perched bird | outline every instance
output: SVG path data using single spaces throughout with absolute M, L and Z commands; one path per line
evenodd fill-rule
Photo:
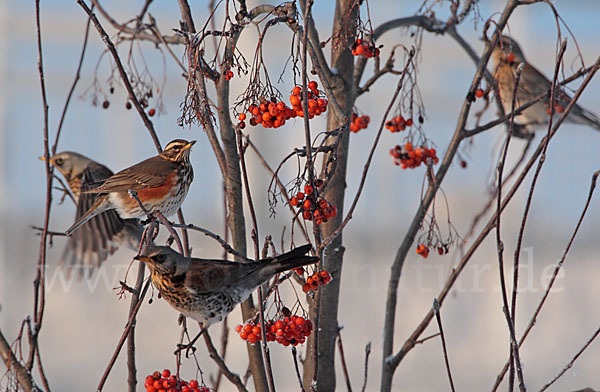
M 68 240 L 62 255 L 61 264 L 66 266 L 71 270 L 76 269 L 80 277 L 87 271 L 90 275 L 95 267 L 99 267 L 106 258 L 117 250 L 120 245 L 125 245 L 135 250 L 138 249 L 143 229 L 137 219 L 121 219 L 113 209 L 97 215 L 81 226 L 80 230 L 75 233 Z M 76 152 L 65 151 L 50 157 L 49 161 L 64 177 L 77 203 L 76 221 L 90 208 L 96 195 L 80 192 L 91 184 L 105 180 L 114 174 L 106 167 Z
M 234 309 L 237 304 L 245 300 L 255 289 L 278 273 L 318 262 L 319 258 L 305 255 L 311 248 L 311 244 L 306 244 L 281 255 L 256 262 L 243 263 L 224 260 L 210 260 L 186 257 L 166 246 L 150 246 L 144 254 L 136 256 L 135 259 L 145 262 L 151 272 L 151 282 L 169 304 L 184 315 L 202 323 L 204 328 L 221 320 Z
M 111 176 L 98 186 L 83 192 L 97 194 L 94 203 L 80 219 L 64 232 L 69 236 L 91 218 L 105 211 L 115 209 L 122 219 L 133 218 L 144 218 L 145 214 L 136 200 L 131 197 L 128 191 L 134 190 L 145 208 L 151 213 L 160 212 L 166 217 L 173 215 L 180 207 L 186 196 L 193 178 L 193 169 L 189 160 L 190 148 L 196 141 L 189 142 L 178 138 L 168 143 L 163 152 L 156 156 L 145 160 L 135 165 L 125 169 Z
M 511 112 L 516 74 L 517 69 L 520 63 L 524 63 L 524 68 L 522 72 L 516 96 L 515 109 L 533 100 L 543 94 L 548 94 L 545 98 L 531 106 L 515 117 L 517 123 L 535 128 L 547 126 L 549 119 L 549 105 L 551 81 L 547 78 L 537 69 L 527 62 L 519 45 L 512 39 L 506 36 L 502 36 L 500 41 L 494 49 L 492 54 L 495 62 L 495 77 L 498 83 L 499 93 L 504 110 L 507 114 Z M 590 126 L 600 130 L 600 118 L 576 104 L 565 121 L 572 123 Z M 570 101 L 570 97 L 560 89 L 556 89 L 555 94 L 555 101 L 554 106 L 556 115 L 562 113 Z

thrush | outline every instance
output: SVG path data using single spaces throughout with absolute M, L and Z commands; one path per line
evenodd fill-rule
M 514 40 L 507 36 L 503 36 L 493 51 L 493 55 L 495 63 L 495 77 L 497 82 L 502 105 L 506 114 L 512 112 L 512 102 L 516 75 L 516 71 L 520 63 L 524 64 L 516 95 L 516 108 L 531 101 L 546 93 L 545 98 L 529 107 L 515 117 L 515 121 L 519 124 L 536 128 L 547 126 L 550 116 L 549 106 L 551 83 L 549 79 L 531 64 L 527 62 L 520 47 Z M 600 118 L 579 105 L 575 104 L 565 121 L 572 123 L 586 125 L 600 130 Z M 562 113 L 570 101 L 570 97 L 560 89 L 556 89 L 554 106 L 556 115 Z
M 65 266 L 70 270 L 77 269 L 81 278 L 84 272 L 93 273 L 94 268 L 99 266 L 123 244 L 137 251 L 143 230 L 137 219 L 121 219 L 114 210 L 108 210 L 92 218 L 68 239 L 61 258 L 61 264 Z M 65 151 L 50 157 L 49 161 L 64 177 L 68 186 L 72 193 L 77 205 L 75 218 L 76 222 L 92 205 L 96 195 L 80 192 L 90 185 L 103 181 L 113 175 L 112 171 L 103 165 L 75 152 Z
M 129 191 L 136 191 L 137 195 L 145 209 L 151 213 L 161 212 L 165 217 L 173 215 L 180 207 L 186 196 L 193 178 L 193 169 L 189 160 L 190 148 L 196 141 L 189 142 L 181 139 L 175 139 L 167 144 L 162 153 L 123 170 L 111 176 L 102 183 L 97 183 L 93 188 L 82 192 L 97 195 L 92 205 L 65 233 L 69 236 L 90 219 L 107 210 L 115 210 L 121 218 L 141 218 L 147 215 L 136 200 L 130 196 Z
M 312 247 L 309 243 L 281 255 L 254 262 L 243 263 L 224 260 L 211 260 L 186 257 L 166 246 L 149 246 L 144 254 L 136 256 L 135 259 L 145 262 L 151 272 L 152 283 L 166 301 L 174 308 L 184 315 L 202 323 L 205 330 L 210 325 L 221 320 L 233 310 L 236 305 L 248 298 L 255 289 L 278 273 L 318 262 L 319 258 L 306 255 Z

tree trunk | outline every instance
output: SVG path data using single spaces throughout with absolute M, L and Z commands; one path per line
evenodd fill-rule
M 309 338 L 307 355 L 304 365 L 304 374 L 303 379 L 306 390 L 310 390 L 313 380 L 314 369 L 317 365 L 316 391 L 334 391 L 336 386 L 335 373 L 335 344 L 339 325 L 337 319 L 340 287 L 344 248 L 341 233 L 325 250 L 323 254 L 323 265 L 333 278 L 329 284 L 319 289 L 320 299 L 317 304 L 311 302 L 310 307 L 313 314 L 318 308 L 318 341 L 317 347 L 318 355 L 317 364 L 313 362 L 314 334 Z M 349 132 L 347 131 L 341 135 L 336 154 L 336 168 L 324 197 L 336 206 L 338 211 L 338 216 L 321 225 L 323 238 L 331 234 L 343 221 L 344 200 L 346 187 L 346 178 L 349 142 Z M 346 116 L 350 118 L 354 101 L 353 81 L 354 61 L 347 44 L 343 41 L 332 45 L 331 67 L 337 69 L 337 74 L 333 82 L 333 89 L 335 97 L 340 104 Z M 349 6 L 355 3 L 344 0 L 337 0 L 333 26 L 334 41 L 338 37 L 343 40 L 345 36 L 340 30 L 354 34 L 354 22 L 357 16 L 357 6 L 350 13 Z M 339 127 L 339 121 L 331 111 L 328 115 L 327 129 L 330 131 Z M 334 144 L 335 140 L 331 138 L 329 144 Z M 328 161 L 326 156 L 324 162 Z

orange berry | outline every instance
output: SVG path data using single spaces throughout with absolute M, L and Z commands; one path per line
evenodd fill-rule
M 311 195 L 313 193 L 314 189 L 311 185 L 307 184 L 304 188 L 304 193 L 307 195 Z
M 252 331 L 252 325 L 248 323 L 244 325 L 243 330 L 244 332 L 249 333 Z
M 296 96 L 299 96 L 300 95 L 302 90 L 300 86 L 295 86 L 292 91 L 292 94 Z
M 260 113 L 260 108 L 258 107 L 253 107 L 252 109 L 252 113 L 254 116 L 258 116 Z
M 244 113 L 240 113 L 238 117 L 240 121 L 244 121 L 246 118 L 246 114 Z
M 290 103 L 293 105 L 298 105 L 300 104 L 300 100 L 298 96 L 296 95 L 291 95 L 290 98 Z
M 253 344 L 257 342 L 258 338 L 254 333 L 249 333 L 247 337 L 248 342 L 251 344 Z
M 355 49 L 355 54 L 359 56 L 363 54 L 365 50 L 364 50 L 365 48 L 361 45 L 359 44 Z
M 263 113 L 268 111 L 268 107 L 267 104 L 263 103 L 261 103 L 259 107 L 261 112 L 263 112 Z
M 239 324 L 235 327 L 235 331 L 238 333 L 240 333 L 242 330 L 243 326 L 240 324 Z
M 258 326 L 254 326 L 252 329 L 252 333 L 258 336 L 259 335 L 261 334 L 261 328 Z
M 318 89 L 318 83 L 315 81 L 311 81 L 310 83 L 309 81 L 308 88 L 313 91 L 314 91 Z
M 272 117 L 270 113 L 268 112 L 264 112 L 262 115 L 262 120 L 265 122 L 270 121 Z
M 514 53 L 509 53 L 507 56 L 507 57 L 508 62 L 512 62 L 515 60 L 515 56 Z
M 476 98 L 482 98 L 484 96 L 484 92 L 483 89 L 479 88 L 477 90 L 476 88 L 475 94 Z
M 304 193 L 300 192 L 298 192 L 296 196 L 297 199 L 299 200 L 303 200 L 305 196 Z
M 156 111 L 154 108 L 152 108 L 148 111 L 148 115 L 151 117 L 155 115 Z
M 410 119 L 407 119 L 405 123 L 406 123 L 406 126 L 411 126 L 413 125 L 413 121 L 412 118 L 408 118 Z

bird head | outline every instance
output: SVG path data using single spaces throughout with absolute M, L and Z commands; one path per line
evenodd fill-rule
M 189 263 L 189 259 L 167 246 L 163 246 L 149 245 L 144 249 L 143 253 L 134 257 L 134 259 L 144 262 L 149 267 L 151 271 L 162 274 L 173 275 L 178 275 L 186 272 Z
M 49 160 L 50 164 L 57 168 L 69 183 L 75 179 L 81 179 L 82 176 L 88 165 L 92 160 L 78 153 L 69 151 L 66 151 L 53 155 Z M 45 160 L 44 157 L 40 157 L 41 160 Z
M 496 64 L 500 62 L 507 62 L 511 64 L 519 64 L 525 62 L 525 58 L 523 53 L 520 47 L 515 40 L 507 36 L 503 35 L 500 40 L 497 44 L 493 51 L 493 54 Z
M 167 144 L 164 150 L 160 155 L 164 158 L 174 161 L 180 161 L 187 160 L 189 156 L 192 146 L 197 142 L 194 140 L 189 142 L 185 140 L 181 139 L 175 139 Z

